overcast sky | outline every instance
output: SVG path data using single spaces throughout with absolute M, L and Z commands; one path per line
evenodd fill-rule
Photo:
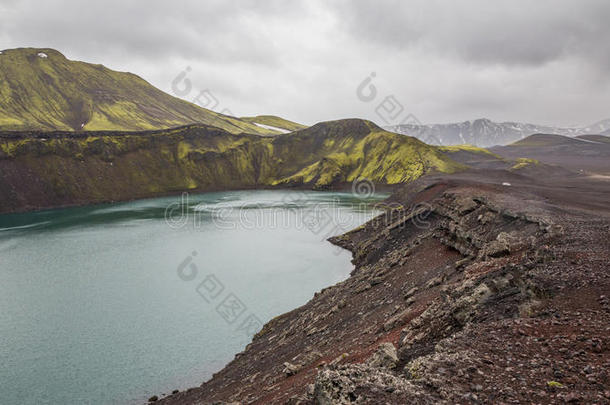
M 452 122 L 484 117 L 500 121 L 509 120 L 568 126 L 589 124 L 610 117 L 610 0 L 494 0 L 351 1 L 347 0 L 256 1 L 200 0 L 174 2 L 164 1 L 0 0 L 0 49 L 20 47 L 52 47 L 71 58 L 101 64 L 117 70 L 134 72 L 163 90 L 192 101 L 205 89 L 218 101 L 206 104 L 218 111 L 229 111 L 234 115 L 274 114 L 307 124 L 325 120 L 350 117 L 369 118 L 380 124 L 398 123 L 412 114 L 424 123 Z M 171 84 L 183 70 L 193 89 L 187 93 L 184 79 Z M 204 96 L 198 103 L 206 105 Z

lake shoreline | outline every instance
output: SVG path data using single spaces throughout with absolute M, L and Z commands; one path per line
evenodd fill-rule
M 221 369 L 251 341 L 251 337 L 270 319 L 302 305 L 319 290 L 347 278 L 353 267 L 350 253 L 327 242 L 326 237 L 339 234 L 334 225 L 339 224 L 346 230 L 355 228 L 380 212 L 373 204 L 386 196 L 380 194 L 365 201 L 349 193 L 284 190 L 247 190 L 193 194 L 179 214 L 184 221 L 167 222 L 167 207 L 180 205 L 180 196 L 0 216 L 0 251 L 2 258 L 0 277 L 1 336 L 0 361 L 13 366 L 0 370 L 0 388 L 7 403 L 127 403 L 144 401 L 161 386 L 164 392 L 199 384 Z M 336 219 L 331 223 L 317 225 L 307 221 L 315 212 Z M 217 288 L 212 296 L 206 293 L 211 280 Z M 239 303 L 239 312 L 228 311 Z M 40 381 L 34 387 L 29 381 Z
M 582 181 L 575 190 L 569 179 L 557 179 L 551 184 L 527 177 L 509 187 L 503 186 L 498 173 L 480 172 L 449 176 L 429 176 L 408 185 L 391 198 L 406 208 L 389 211 L 330 241 L 352 252 L 355 269 L 348 279 L 319 291 L 305 305 L 272 319 L 227 366 L 202 385 L 158 399 L 160 404 L 183 405 L 198 403 L 331 404 L 358 401 L 365 403 L 403 403 L 520 402 L 563 403 L 566 394 L 546 382 L 556 377 L 540 366 L 540 355 L 559 366 L 565 375 L 559 383 L 587 403 L 603 401 L 604 389 L 591 387 L 581 369 L 603 370 L 608 359 L 603 333 L 608 323 L 608 248 L 607 232 L 610 227 L 610 211 L 602 203 L 610 194 L 600 194 L 600 187 L 609 188 L 602 181 Z M 526 385 L 517 379 L 506 378 L 506 368 L 514 364 L 514 355 L 524 359 L 519 365 L 519 373 L 531 376 Z M 547 344 L 560 337 L 563 351 Z M 604 373 L 597 372 L 598 381 L 608 381 Z

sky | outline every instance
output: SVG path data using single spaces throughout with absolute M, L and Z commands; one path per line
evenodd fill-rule
M 54 47 L 71 59 L 103 64 L 112 69 L 136 73 L 160 89 L 200 105 L 235 116 L 274 114 L 309 125 L 320 121 L 353 117 L 368 118 L 383 126 L 408 122 L 439 123 L 464 121 L 483 117 L 498 121 L 516 121 L 559 126 L 581 126 L 610 118 L 610 6 L 609 0 L 413 0 L 294 0 L 204 0 L 164 1 L 0 0 L 0 50 L 21 47 Z

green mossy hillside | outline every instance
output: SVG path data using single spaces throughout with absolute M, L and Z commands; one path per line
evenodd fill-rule
M 364 178 L 379 184 L 395 184 L 408 182 L 430 172 L 452 172 L 466 168 L 447 157 L 435 147 L 425 144 L 414 138 L 387 132 L 368 121 L 354 119 L 321 123 L 293 133 L 271 137 L 243 134 L 233 134 L 218 128 L 202 125 L 194 125 L 168 130 L 140 132 L 82 132 L 0 133 L 0 208 L 3 212 L 114 200 L 122 200 L 174 193 L 186 190 L 206 191 L 232 189 L 301 186 L 319 189 L 327 189 Z
M 57 50 L 43 48 L 22 48 L 2 51 L 0 55 L 0 130 L 123 130 L 147 130 L 177 127 L 192 123 L 201 123 L 218 127 L 232 133 L 251 133 L 265 135 L 272 135 L 280 132 L 263 128 L 248 122 L 214 112 L 169 95 L 151 85 L 140 77 L 131 73 L 113 71 L 101 65 L 69 60 Z
M 311 185 L 315 188 L 327 188 L 337 183 L 351 182 L 365 178 L 381 184 L 390 184 L 406 183 L 432 171 L 450 173 L 465 168 L 444 155 L 435 147 L 426 144 L 414 138 L 385 131 L 368 121 L 352 119 L 317 124 L 308 129 L 276 137 L 273 144 L 283 158 L 283 165 L 291 169 L 283 176 L 276 179 L 273 184 L 304 184 Z

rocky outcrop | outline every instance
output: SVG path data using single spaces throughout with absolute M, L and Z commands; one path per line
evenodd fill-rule
M 375 353 L 369 358 L 368 363 L 369 366 L 379 368 L 391 369 L 395 368 L 398 362 L 397 352 L 395 346 L 389 342 L 385 342 L 380 345 Z
M 315 404 L 324 405 L 350 404 L 359 402 L 366 403 L 389 403 L 396 404 L 408 401 L 415 403 L 428 404 L 434 403 L 428 396 L 425 389 L 419 387 L 408 380 L 394 374 L 388 370 L 359 364 L 341 366 L 331 369 L 324 369 L 317 376 L 312 393 L 308 396 Z

